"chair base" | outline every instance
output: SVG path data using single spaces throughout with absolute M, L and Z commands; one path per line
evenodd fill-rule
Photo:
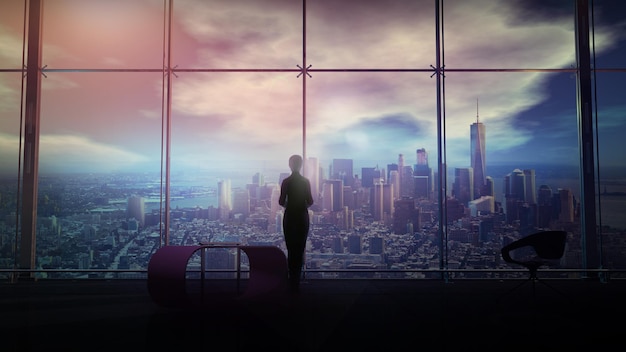
M 533 302 L 537 301 L 536 300 L 536 287 L 537 283 L 538 283 L 548 288 L 555 293 L 563 297 L 567 298 L 568 296 L 564 293 L 554 287 L 543 280 L 539 279 L 535 276 L 531 275 L 529 278 L 523 281 L 517 285 L 503 293 L 499 298 L 500 299 L 508 295 L 522 287 L 530 282 L 532 285 L 532 294 Z

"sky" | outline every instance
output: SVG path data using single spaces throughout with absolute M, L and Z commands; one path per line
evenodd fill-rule
M 436 65 L 434 1 L 389 0 L 385 1 L 323 0 L 306 1 L 306 31 L 302 19 L 302 2 L 289 0 L 234 1 L 174 0 L 171 34 L 171 67 L 177 70 L 172 79 L 171 140 L 172 172 L 215 172 L 216 165 L 224 175 L 287 168 L 287 157 L 296 153 L 318 158 L 324 168 L 335 158 L 352 158 L 360 167 L 387 166 L 403 154 L 407 163 L 415 163 L 415 149 L 426 148 L 431 165 L 436 168 L 438 141 L 436 77 L 430 67 Z M 532 69 L 571 69 L 575 67 L 574 6 L 568 1 L 456 1 L 444 1 L 443 63 L 445 68 L 443 99 L 445 160 L 452 167 L 469 167 L 470 125 L 478 120 L 486 125 L 486 163 L 519 163 L 520 168 L 533 163 L 576 165 L 579 161 L 576 102 L 576 78 L 573 72 L 532 72 Z M 41 115 L 40 170 L 60 172 L 158 171 L 162 164 L 162 116 L 166 111 L 162 98 L 167 81 L 159 70 L 164 66 L 164 4 L 162 0 L 105 1 L 59 0 L 44 2 L 42 111 Z M 0 131 L 0 170 L 17 170 L 19 151 L 21 74 L 13 71 L 22 67 L 22 1 L 1 4 L 0 19 Z M 620 87 L 626 83 L 626 73 L 599 73 L 597 78 L 600 161 L 607 165 L 623 165 L 624 153 L 616 146 L 626 129 L 626 100 Z M 620 1 L 596 1 L 594 41 L 597 68 L 626 68 L 626 5 Z M 453 70 L 522 68 L 528 72 L 458 72 Z M 153 70 L 149 72 L 82 72 L 94 69 Z M 209 70 L 264 70 L 257 72 L 205 72 Z

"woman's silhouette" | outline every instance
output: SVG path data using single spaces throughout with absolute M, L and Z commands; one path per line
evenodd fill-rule
M 309 218 L 308 209 L 313 203 L 313 199 L 309 180 L 300 174 L 303 160 L 300 155 L 292 155 L 289 159 L 289 166 L 292 174 L 282 181 L 279 200 L 279 204 L 285 208 L 283 220 L 283 229 L 287 250 L 289 279 L 290 287 L 295 294 L 299 291 L 300 279 L 303 264 L 305 247 L 309 230 Z

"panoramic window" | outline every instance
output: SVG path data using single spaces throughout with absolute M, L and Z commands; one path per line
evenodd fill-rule
M 152 254 L 162 246 L 212 242 L 274 245 L 286 250 L 281 228 L 283 212 L 277 201 L 281 181 L 289 175 L 288 159 L 293 153 L 304 156 L 303 174 L 311 180 L 315 203 L 309 210 L 311 223 L 306 252 L 306 276 L 311 277 L 429 278 L 448 271 L 456 278 L 495 276 L 505 267 L 499 250 L 507 243 L 539 230 L 560 229 L 568 231 L 567 253 L 555 268 L 582 268 L 586 265 L 586 241 L 599 241 L 603 267 L 624 268 L 621 241 L 624 229 L 624 152 L 615 147 L 624 127 L 624 105 L 619 89 L 625 82 L 623 5 L 608 1 L 594 1 L 590 31 L 593 113 L 593 146 L 581 138 L 580 74 L 577 65 L 576 1 L 539 3 L 500 1 L 294 1 L 286 0 L 238 1 L 163 0 L 111 1 L 43 0 L 42 36 L 28 32 L 28 5 L 21 1 L 11 2 L 0 15 L 0 167 L 0 268 L 13 269 L 27 246 L 36 246 L 32 270 L 40 277 L 143 277 Z M 25 97 L 36 98 L 40 113 L 36 126 L 39 150 L 34 154 L 23 140 L 33 118 L 26 113 Z M 41 68 L 25 67 L 29 40 L 41 42 Z M 38 171 L 35 183 L 22 176 L 24 162 L 36 155 Z M 235 252 L 230 252 L 212 268 L 233 270 Z M 40 74 L 41 92 L 25 87 L 27 74 Z M 589 157 L 593 157 L 593 198 L 586 193 Z M 34 209 L 20 199 L 24 191 L 37 191 Z M 36 225 L 24 230 L 20 215 L 36 214 Z M 598 231 L 588 238 L 586 223 L 598 224 Z
M 6 269 L 14 267 L 16 258 L 14 245 L 19 235 L 17 226 L 19 219 L 19 182 L 21 143 L 20 135 L 23 127 L 20 119 L 23 82 L 22 69 L 23 65 L 24 5 L 24 1 L 13 1 L 3 5 L 3 11 L 0 11 L 0 269 Z
M 622 5 L 612 1 L 596 0 L 594 9 L 595 19 L 594 55 L 596 71 L 594 75 L 594 112 L 597 118 L 596 130 L 598 143 L 597 147 L 598 179 L 597 183 L 598 205 L 598 222 L 601 235 L 603 262 L 606 268 L 622 269 L 626 268 L 626 262 L 622 240 L 626 226 L 626 219 L 623 215 L 626 207 L 626 171 L 624 167 L 625 153 L 618 145 L 626 124 L 626 107 L 621 90 L 626 81 L 626 68 L 624 58 L 626 54 L 623 17 L 619 15 Z

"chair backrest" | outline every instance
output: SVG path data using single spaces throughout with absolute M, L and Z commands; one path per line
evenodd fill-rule
M 566 242 L 567 232 L 563 231 L 552 230 L 550 231 L 546 231 L 540 232 L 527 236 L 529 243 L 534 249 L 539 257 L 546 259 L 560 259 L 564 253 Z
M 524 265 L 526 264 L 522 261 L 516 260 L 512 258 L 510 252 L 516 249 L 526 247 L 532 247 L 536 255 L 542 259 L 551 260 L 559 259 L 563 256 L 565 249 L 567 237 L 567 232 L 558 230 L 549 230 L 535 233 L 522 238 L 509 244 L 502 248 L 501 253 L 503 258 L 506 262 Z

